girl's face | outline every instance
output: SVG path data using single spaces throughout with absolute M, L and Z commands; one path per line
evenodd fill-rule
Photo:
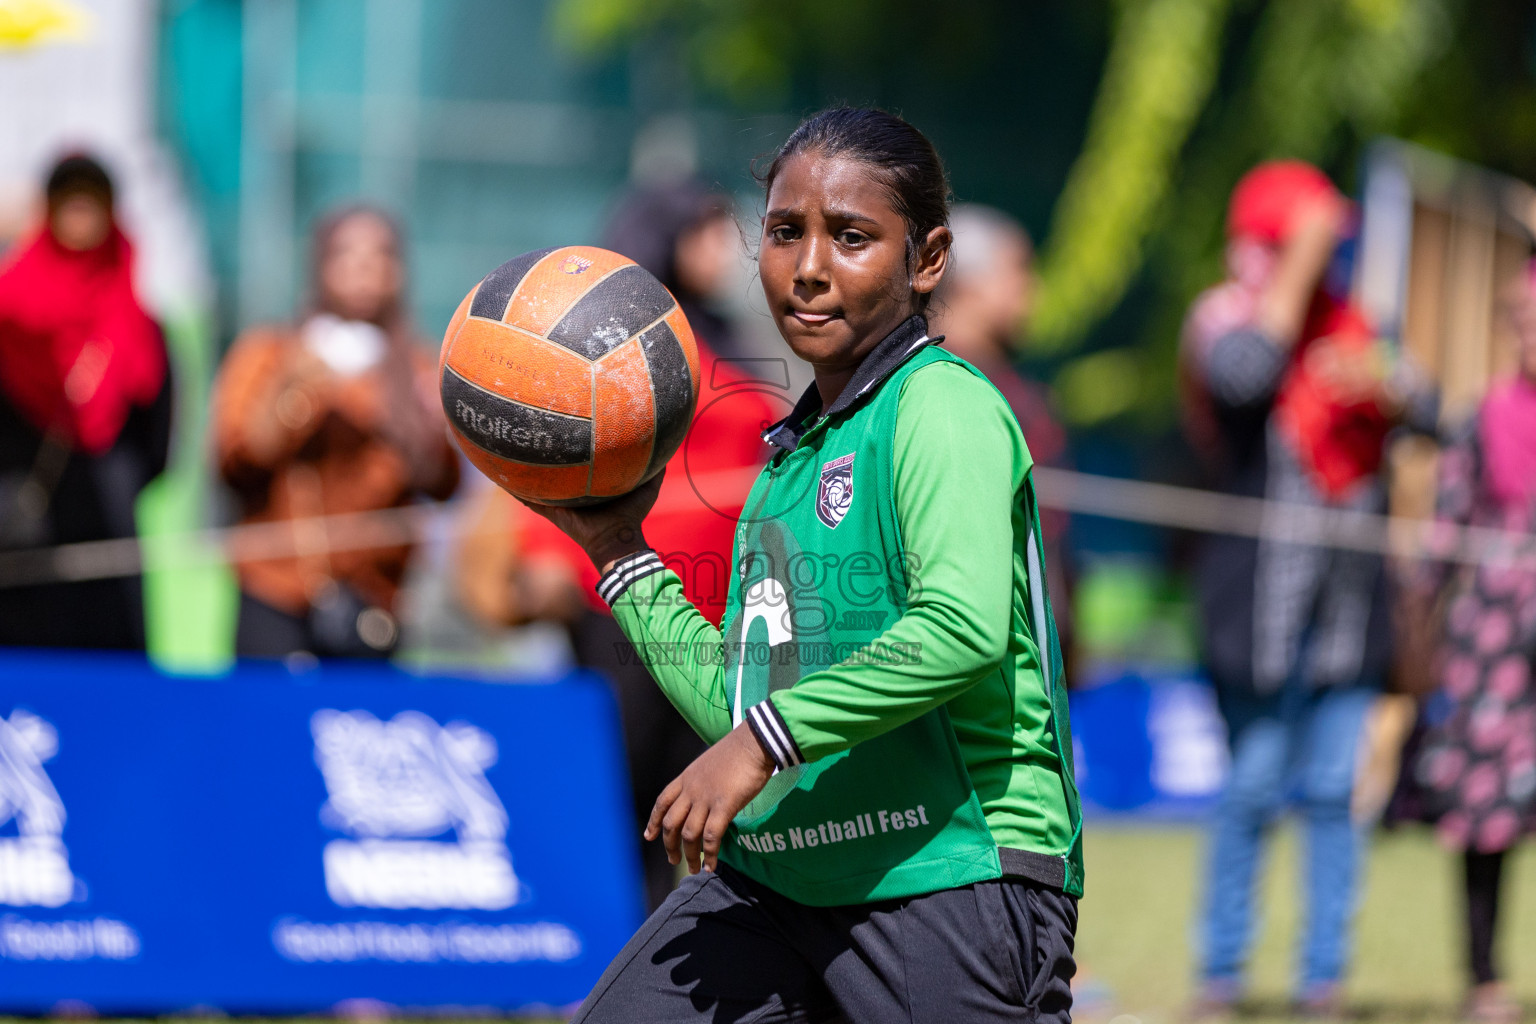
M 931 230 L 909 272 L 905 221 L 867 163 L 805 150 L 784 161 L 768 194 L 758 266 L 768 306 L 779 330 L 798 357 L 828 370 L 851 369 L 887 334 L 915 312 L 916 295 L 930 293 L 942 277 L 951 236 L 946 227 Z
M 348 217 L 335 227 L 326 247 L 320 273 L 320 287 L 326 308 L 343 318 L 367 321 L 376 321 L 399 296 L 403 282 L 403 272 L 396 253 L 396 239 L 390 226 L 377 217 L 367 213 L 359 213 Z
M 84 192 L 75 192 L 68 195 L 53 208 L 49 220 L 49 228 L 56 241 L 67 250 L 75 252 L 90 251 L 102 245 L 111 234 L 112 214 L 106 203 L 95 195 Z
M 738 264 L 741 236 L 734 217 L 721 211 L 679 235 L 674 254 L 675 275 L 680 288 L 694 296 L 711 297 L 723 291 Z

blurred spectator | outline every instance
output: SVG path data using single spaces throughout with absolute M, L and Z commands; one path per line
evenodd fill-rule
M 1536 649 L 1536 569 L 1530 562 L 1460 566 L 1448 560 L 1428 564 L 1418 582 L 1422 609 L 1443 593 L 1447 600 L 1438 668 L 1441 700 L 1413 773 L 1424 809 L 1437 821 L 1441 841 L 1463 854 L 1470 990 L 1467 1019 L 1492 1024 L 1520 1019 L 1519 1006 L 1501 984 L 1492 953 L 1506 854 L 1526 832 L 1536 830 L 1536 689 L 1531 678 Z M 1442 523 L 1536 534 L 1536 264 L 1519 284 L 1510 308 L 1520 348 L 1517 374 L 1492 386 L 1473 420 L 1441 458 L 1436 517 Z
M 733 345 L 734 326 L 710 308 L 713 292 L 728 282 L 740 240 L 729 198 L 691 183 L 641 188 L 619 204 L 602 244 L 636 260 L 672 290 L 694 330 L 699 351 L 700 391 L 695 419 L 679 451 L 669 463 L 656 507 L 646 523 L 647 539 L 681 577 L 687 597 L 713 622 L 719 624 L 728 588 L 736 522 L 756 473 L 768 454 L 760 433 L 789 410 L 772 406 L 743 366 L 717 354 L 716 339 Z M 495 491 L 470 510 L 458 563 L 460 601 L 484 620 L 510 624 L 548 618 L 566 623 L 577 663 L 603 672 L 614 685 L 623 725 L 638 835 L 659 792 L 705 748 L 656 686 L 594 590 L 599 574 L 579 548 L 549 522 Z M 640 843 L 648 906 L 658 907 L 675 885 L 675 872 L 659 843 Z M 498 516 L 505 525 L 499 532 L 473 526 Z
M 170 436 L 171 386 L 163 334 L 134 296 L 132 247 L 115 221 L 113 183 L 99 162 L 78 154 L 59 161 L 46 182 L 46 218 L 33 237 L 18 243 L 0 274 L 0 548 L 21 549 L 136 536 L 135 503 L 140 491 L 165 469 Z M 143 649 L 145 641 L 141 577 L 135 575 L 101 580 L 17 587 L 0 580 L 0 644 L 13 645 Z
M 979 204 L 960 204 L 951 213 L 950 226 L 954 236 L 951 259 L 930 315 L 932 333 L 944 335 L 944 346 L 977 367 L 1003 395 L 1020 424 L 1035 464 L 1070 469 L 1067 433 L 1054 415 L 1048 390 L 1017 372 L 1012 359 L 1030 312 L 1035 288 L 1032 241 L 1022 225 L 1003 211 Z M 1071 516 L 1057 508 L 1040 511 L 1049 590 L 1070 680 L 1073 666 L 1072 579 L 1068 530 Z
M 1203 664 L 1213 679 L 1229 735 L 1232 769 L 1214 821 L 1200 955 L 1203 1014 L 1224 1014 L 1239 997 L 1250 937 L 1255 870 L 1267 826 L 1292 793 L 1299 797 L 1307 827 L 1305 854 L 1307 903 L 1299 976 L 1299 1002 L 1306 1012 L 1326 1017 L 1338 1013 L 1362 840 L 1350 816 L 1358 737 L 1386 667 L 1389 643 L 1384 571 L 1378 556 L 1300 543 L 1214 534 L 1204 539 L 1196 570 L 1203 634 Z M 1187 320 L 1181 353 L 1188 429 L 1222 491 L 1284 503 L 1373 512 L 1386 507 L 1381 461 L 1388 433 L 1398 422 L 1433 432 L 1439 400 L 1346 298 L 1329 266 L 1353 212 L 1322 172 L 1301 162 L 1276 162 L 1251 170 L 1233 192 L 1228 217 L 1228 280 L 1198 297 Z
M 211 411 L 218 469 L 239 498 L 242 524 L 292 522 L 293 555 L 242 558 L 237 564 L 241 593 L 235 652 L 242 656 L 281 657 L 302 651 L 321 656 L 371 657 L 388 655 L 399 640 L 393 602 L 412 549 L 409 544 L 336 550 L 348 531 L 309 521 L 315 517 L 398 508 L 422 495 L 444 500 L 458 485 L 458 465 L 442 426 L 433 361 L 414 339 L 404 307 L 404 274 L 400 234 L 384 214 L 368 208 L 348 208 L 328 216 L 315 231 L 311 312 L 296 326 L 254 327 L 235 342 L 218 376 Z
M 624 197 L 614 209 L 599 245 L 629 257 L 656 276 L 677 300 L 697 338 L 704 339 L 714 356 L 730 359 L 744 354 L 736 325 L 720 310 L 723 290 L 730 284 L 743 242 L 731 197 L 695 181 L 642 186 Z

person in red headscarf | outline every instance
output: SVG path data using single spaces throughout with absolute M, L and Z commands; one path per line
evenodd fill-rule
M 1265 829 L 1293 794 L 1298 794 L 1307 829 L 1307 924 L 1301 947 L 1298 1000 L 1305 1013 L 1337 1014 L 1362 840 L 1350 817 L 1357 740 L 1387 665 L 1390 641 L 1383 565 L 1377 556 L 1287 540 L 1212 534 L 1203 538 L 1196 568 L 1204 667 L 1212 679 L 1229 735 L 1231 770 L 1213 825 L 1200 958 L 1202 1014 L 1225 1014 L 1241 994 L 1256 871 Z M 1228 212 L 1227 279 L 1197 298 L 1186 321 L 1180 354 L 1186 428 L 1219 491 L 1278 502 L 1356 511 L 1384 511 L 1387 491 L 1380 471 L 1388 433 L 1401 424 L 1433 434 L 1438 416 L 1438 395 L 1349 299 L 1337 251 L 1351 231 L 1353 208 L 1319 169 L 1296 160 L 1258 165 L 1236 185 Z
M 139 303 L 133 287 L 133 248 L 115 221 L 113 183 L 104 168 L 89 156 L 73 155 L 58 162 L 47 181 L 47 217 L 34 234 L 17 246 L 0 271 L 0 548 L 29 549 L 76 542 L 136 537 L 134 504 L 141 489 L 164 469 L 169 445 L 171 394 L 166 350 L 159 327 Z M 21 585 L 0 575 L 0 645 L 143 648 L 145 640 L 140 576 L 134 574 L 76 582 Z

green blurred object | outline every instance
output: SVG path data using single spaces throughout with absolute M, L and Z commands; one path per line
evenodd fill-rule
M 176 386 L 176 427 L 168 470 L 142 493 L 136 509 L 146 570 L 144 576 L 145 610 L 149 657 L 159 666 L 171 672 L 203 673 L 219 671 L 231 662 L 237 592 L 232 571 L 221 563 L 217 549 L 200 547 L 183 536 L 209 523 L 209 454 L 205 443 L 213 353 L 211 326 L 207 315 L 190 312 L 166 318 L 164 325 Z
M 1057 406 L 1072 426 L 1091 426 L 1120 415 L 1131 409 L 1142 396 L 1145 372 L 1141 355 L 1133 349 L 1117 348 L 1098 351 L 1073 359 L 1058 371 L 1055 380 L 1055 394 Z
M 1078 645 L 1087 665 L 1191 665 L 1195 662 L 1194 608 L 1181 580 L 1150 560 L 1132 557 L 1102 557 L 1089 561 L 1082 569 L 1074 591 L 1074 620 Z
M 613 54 L 642 41 L 656 45 L 675 44 L 692 76 L 707 90 L 749 109 L 776 108 L 790 99 L 794 76 L 806 61 L 892 43 L 893 3 L 874 0 L 841 0 L 835 3 L 805 0 L 584 0 L 556 3 L 551 7 L 551 22 L 556 38 L 575 51 L 592 56 Z M 945 20 L 966 20 L 974 3 L 958 3 L 945 10 Z
M 1087 141 L 1059 197 L 1039 262 L 1040 292 L 1032 325 L 1032 342 L 1048 350 L 1079 338 L 1121 298 L 1133 274 L 1140 268 L 1146 237 L 1171 187 L 1181 149 L 1213 86 L 1220 59 L 1220 40 L 1229 0 L 1126 0 L 1120 4 L 1112 44 L 1089 125 Z

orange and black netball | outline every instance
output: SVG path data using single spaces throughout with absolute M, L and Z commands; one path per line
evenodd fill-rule
M 699 385 L 698 355 L 692 331 L 672 295 L 651 274 L 624 256 L 592 246 L 569 246 L 519 255 L 487 275 L 463 300 L 447 328 L 440 359 L 441 400 L 455 441 L 474 465 L 505 490 L 527 500 L 556 505 L 593 505 L 629 492 L 659 472 L 683 440 L 693 416 Z

